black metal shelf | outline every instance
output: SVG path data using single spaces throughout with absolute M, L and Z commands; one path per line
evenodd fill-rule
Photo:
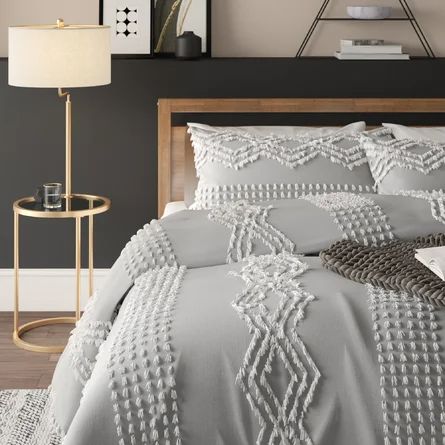
M 406 0 L 398 0 L 399 4 L 400 4 L 405 15 L 405 17 L 390 17 L 383 19 L 358 19 L 346 17 L 323 17 L 327 7 L 331 0 L 322 0 L 321 6 L 298 50 L 296 57 L 301 58 L 307 45 L 320 22 L 350 21 L 369 22 L 373 22 L 380 21 L 378 22 L 389 21 L 387 22 L 401 21 L 408 22 L 412 27 L 428 58 L 436 58 L 435 54 L 430 45 L 423 31 L 413 13 L 411 8 Z
M 386 21 L 413 21 L 414 19 L 409 18 L 405 17 L 399 18 L 390 18 L 392 17 L 381 19 L 358 19 L 347 17 L 336 17 L 332 18 L 320 18 L 319 21 L 361 21 L 365 22 Z

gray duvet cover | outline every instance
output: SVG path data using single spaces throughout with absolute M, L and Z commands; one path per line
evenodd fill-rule
M 257 204 L 231 203 L 210 211 L 183 211 L 146 226 L 130 241 L 112 268 L 107 283 L 90 302 L 58 364 L 51 387 L 53 423 L 65 445 L 151 444 L 182 445 L 307 444 L 345 445 L 354 444 L 437 445 L 445 443 L 445 414 L 442 378 L 445 312 L 410 294 L 386 291 L 348 280 L 322 268 L 316 253 L 341 239 L 352 239 L 367 245 L 380 245 L 392 239 L 407 239 L 443 231 L 440 214 L 432 215 L 433 201 L 402 196 L 354 195 L 342 193 Z

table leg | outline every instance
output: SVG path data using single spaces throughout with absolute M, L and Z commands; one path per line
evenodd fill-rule
M 81 287 L 81 217 L 76 217 L 76 276 L 76 320 L 80 320 L 80 309 Z
M 89 260 L 88 258 L 89 266 L 89 297 L 93 296 L 94 288 L 93 276 L 94 274 L 94 217 L 92 214 L 89 218 Z M 92 203 L 90 201 L 90 206 Z
M 18 333 L 17 332 L 18 326 L 19 302 L 19 214 L 14 211 L 14 334 Z

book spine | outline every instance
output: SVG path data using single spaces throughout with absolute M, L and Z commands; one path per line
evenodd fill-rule
M 376 46 L 379 45 L 383 45 L 385 41 L 381 39 L 343 39 L 339 42 L 343 45 L 353 46 L 372 45 Z

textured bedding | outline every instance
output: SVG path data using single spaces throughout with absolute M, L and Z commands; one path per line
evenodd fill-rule
M 253 204 L 245 202 L 228 203 L 210 210 L 185 210 L 148 224 L 132 238 L 113 267 L 105 285 L 91 300 L 58 364 L 52 381 L 49 421 L 65 445 L 115 444 L 216 445 L 267 444 L 386 445 L 443 444 L 445 436 L 444 390 L 442 380 L 445 312 L 410 293 L 391 291 L 351 281 L 323 268 L 317 253 L 344 238 L 369 246 L 383 246 L 395 239 L 406 240 L 444 231 L 438 198 L 337 193 Z

